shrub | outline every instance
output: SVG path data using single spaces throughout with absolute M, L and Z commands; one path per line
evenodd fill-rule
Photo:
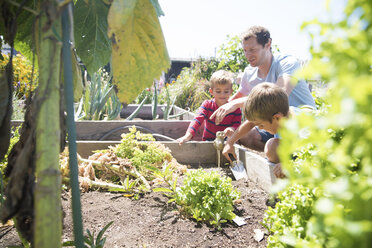
M 18 99 L 24 96 L 28 96 L 30 90 L 34 91 L 37 86 L 38 80 L 38 76 L 36 68 L 32 77 L 32 64 L 32 63 L 26 59 L 26 58 L 19 54 L 15 55 L 17 56 L 13 56 L 13 85 L 15 93 Z M 9 61 L 9 55 L 3 53 L 4 60 L 0 60 L 0 72 L 5 70 L 5 66 Z M 30 83 L 32 78 L 32 86 Z

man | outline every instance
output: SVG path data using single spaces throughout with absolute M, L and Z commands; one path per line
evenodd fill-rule
M 300 67 L 300 63 L 295 57 L 288 55 L 276 54 L 272 54 L 271 44 L 272 40 L 269 32 L 266 28 L 258 26 L 253 26 L 242 34 L 242 46 L 246 57 L 250 65 L 246 68 L 242 77 L 239 89 L 230 99 L 229 103 L 225 104 L 215 111 L 211 118 L 215 118 L 215 123 L 219 124 L 226 115 L 234 111 L 238 108 L 242 108 L 246 100 L 248 95 L 254 86 L 263 82 L 267 82 L 274 83 L 283 89 L 289 97 L 289 106 L 299 107 L 301 105 L 308 105 L 315 108 L 315 103 L 310 91 L 307 83 L 302 80 L 296 80 L 293 75 Z M 240 138 L 240 143 L 248 148 L 263 152 L 266 141 L 273 137 L 273 135 L 254 126 L 250 123 L 243 126 L 245 130 L 249 129 L 249 132 L 241 132 L 246 134 Z

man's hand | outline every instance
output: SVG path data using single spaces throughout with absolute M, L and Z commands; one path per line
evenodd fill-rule
M 215 119 L 215 123 L 216 125 L 220 124 L 226 115 L 235 111 L 238 107 L 234 105 L 234 103 L 233 102 L 229 102 L 221 106 L 211 115 L 210 119 L 216 118 Z
M 278 163 L 274 165 L 273 171 L 274 175 L 278 178 L 284 178 L 286 177 L 282 170 L 281 165 L 282 164 Z

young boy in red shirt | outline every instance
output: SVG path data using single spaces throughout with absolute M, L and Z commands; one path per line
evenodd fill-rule
M 214 119 L 210 119 L 210 117 L 213 113 L 219 107 L 228 102 L 229 98 L 233 92 L 232 88 L 233 78 L 231 73 L 223 70 L 220 70 L 213 73 L 210 80 L 210 86 L 209 90 L 210 94 L 214 97 L 213 99 L 204 101 L 200 108 L 196 116 L 190 124 L 187 131 L 185 135 L 177 139 L 180 145 L 192 139 L 199 128 L 203 122 L 205 122 L 203 134 L 202 139 L 204 141 L 213 141 L 216 137 L 216 131 L 224 131 L 225 137 L 230 137 L 234 132 L 241 122 L 241 112 L 240 108 L 229 114 L 224 118 L 222 122 L 216 125 Z

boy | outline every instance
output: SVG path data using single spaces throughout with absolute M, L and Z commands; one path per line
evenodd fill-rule
M 223 155 L 230 161 L 228 154 L 231 153 L 236 157 L 234 150 L 233 144 L 254 127 L 264 130 L 275 136 L 267 141 L 265 145 L 264 151 L 267 158 L 270 162 L 275 164 L 273 171 L 275 176 L 279 178 L 285 177 L 281 169 L 281 166 L 277 152 L 277 148 L 279 144 L 279 136 L 276 134 L 280 126 L 280 120 L 283 118 L 287 118 L 293 115 L 298 108 L 293 107 L 289 108 L 288 96 L 282 88 L 274 84 L 265 82 L 254 87 L 250 93 L 243 107 L 244 114 L 247 119 L 227 141 L 223 150 Z
M 213 141 L 216 137 L 216 131 L 224 131 L 224 136 L 229 137 L 233 134 L 236 128 L 240 125 L 241 121 L 241 111 L 242 110 L 238 109 L 231 113 L 226 116 L 219 125 L 215 124 L 214 120 L 210 119 L 210 117 L 217 108 L 228 102 L 228 100 L 232 93 L 232 87 L 233 79 L 231 73 L 223 70 L 220 70 L 213 73 L 210 80 L 210 86 L 209 90 L 210 94 L 214 97 L 213 99 L 204 101 L 199 110 L 197 115 L 190 124 L 187 131 L 185 135 L 177 139 L 180 145 L 192 139 L 200 126 L 205 122 L 203 134 L 202 139 L 204 141 Z

